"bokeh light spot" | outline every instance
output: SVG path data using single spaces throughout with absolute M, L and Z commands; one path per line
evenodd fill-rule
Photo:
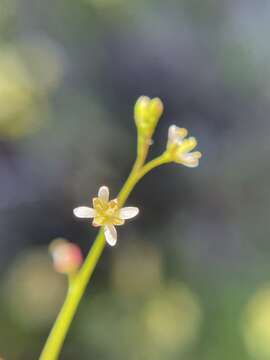
M 61 276 L 54 272 L 48 253 L 46 248 L 32 249 L 18 256 L 13 263 L 6 274 L 4 292 L 5 299 L 12 315 L 15 320 L 27 328 L 40 328 L 47 327 L 52 321 L 56 315 L 63 300 L 66 286 L 65 281 Z

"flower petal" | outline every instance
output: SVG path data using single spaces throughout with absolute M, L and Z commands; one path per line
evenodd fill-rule
M 76 217 L 81 218 L 93 218 L 95 215 L 95 210 L 92 208 L 84 206 L 81 206 L 74 209 L 73 208 L 73 213 Z
M 110 201 L 109 200 L 109 191 L 108 187 L 104 186 L 100 187 L 100 188 L 98 192 L 98 197 L 102 200 L 106 202 Z
M 171 143 L 176 143 L 179 145 L 182 143 L 183 139 L 187 136 L 188 132 L 187 129 L 183 128 L 180 128 L 175 125 L 171 125 L 169 128 L 168 133 L 168 141 Z
M 104 228 L 104 230 L 105 238 L 107 242 L 110 246 L 114 246 L 116 244 L 117 240 L 117 233 L 116 228 L 112 225 L 106 225 Z
M 177 126 L 175 125 L 171 125 L 168 130 L 168 137 L 169 141 L 173 141 L 175 138 L 177 130 Z
M 182 154 L 180 161 L 182 164 L 188 167 L 193 168 L 197 167 L 199 164 L 199 159 L 201 156 L 200 152 L 193 152 L 195 153 Z
M 197 145 L 197 141 L 195 137 L 189 137 L 189 138 L 184 140 L 182 144 L 179 146 L 179 150 L 178 151 L 182 153 L 187 153 L 193 150 Z
M 130 219 L 134 217 L 139 213 L 139 209 L 136 207 L 125 207 L 121 209 L 120 209 L 119 213 L 119 217 L 124 220 L 126 219 Z

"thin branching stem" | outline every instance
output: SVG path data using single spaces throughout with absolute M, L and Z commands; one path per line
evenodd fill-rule
M 64 341 L 81 299 L 90 280 L 96 265 L 104 249 L 105 245 L 104 230 L 101 228 L 79 272 L 69 282 L 69 286 L 65 301 L 55 322 L 46 343 L 40 356 L 39 360 L 54 360 L 58 359 L 59 354 L 63 345 Z M 168 162 L 166 156 L 162 155 L 143 166 L 148 150 L 147 144 L 145 144 L 145 149 L 138 155 L 130 174 L 118 196 L 119 207 L 123 206 L 131 192 L 140 179 L 147 173 L 154 168 Z

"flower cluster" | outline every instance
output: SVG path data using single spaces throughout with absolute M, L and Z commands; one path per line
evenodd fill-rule
M 109 202 L 109 190 L 107 186 L 102 186 L 98 192 L 98 197 L 93 198 L 93 208 L 85 206 L 76 207 L 73 211 L 75 216 L 81 218 L 93 218 L 92 225 L 96 227 L 102 226 L 104 229 L 105 238 L 108 244 L 112 246 L 116 245 L 117 239 L 117 234 L 115 226 L 123 225 L 126 219 L 129 219 L 134 217 L 139 213 L 139 209 L 136 207 L 129 207 L 119 208 L 118 199 L 114 199 Z
M 117 234 L 116 227 L 124 224 L 126 220 L 135 217 L 139 212 L 138 207 L 122 207 L 131 192 L 135 186 L 148 172 L 157 167 L 166 163 L 175 162 L 193 168 L 198 167 L 201 154 L 199 151 L 193 151 L 197 144 L 195 137 L 187 137 L 188 131 L 184 128 L 180 128 L 175 125 L 169 127 L 167 146 L 163 153 L 159 156 L 147 162 L 148 152 L 156 126 L 163 112 L 163 102 L 158 98 L 151 99 L 146 96 L 142 96 L 137 101 L 134 108 L 134 116 L 137 129 L 137 156 L 129 176 L 119 193 L 118 198 L 111 200 L 109 198 L 109 189 L 105 186 L 99 187 L 98 196 L 93 198 L 93 207 L 83 206 L 76 207 L 73 211 L 74 215 L 79 218 L 93 218 L 92 225 L 95 227 L 101 227 L 101 231 L 96 238 L 95 242 L 83 264 L 82 254 L 78 246 L 63 239 L 56 240 L 51 244 L 50 249 L 52 256 L 55 270 L 69 276 L 69 287 L 77 291 L 67 291 L 67 300 L 64 304 L 41 355 L 40 360 L 56 359 L 76 309 L 87 283 L 90 279 L 99 258 L 104 248 L 105 243 L 104 238 L 109 245 L 114 246 L 117 242 Z
M 197 140 L 193 137 L 186 138 L 189 132 L 184 128 L 180 128 L 175 125 L 171 125 L 168 132 L 167 153 L 174 162 L 185 165 L 185 166 L 193 168 L 199 166 L 199 159 L 202 157 L 201 152 L 197 151 L 193 152 L 192 151 L 197 145 Z
M 138 214 L 139 210 L 135 207 L 130 207 L 120 208 L 118 199 L 109 200 L 109 188 L 103 185 L 99 190 L 98 197 L 93 198 L 93 207 L 83 206 L 78 207 L 73 210 L 74 215 L 79 218 L 93 218 L 92 225 L 96 227 L 103 227 L 106 241 L 109 245 L 114 246 L 117 241 L 117 232 L 115 226 L 123 225 L 126 219 L 132 218 Z M 201 155 L 200 151 L 191 151 L 196 147 L 197 143 L 196 139 L 192 137 L 187 138 L 188 132 L 185 128 L 180 128 L 175 125 L 170 125 L 168 133 L 168 138 L 167 147 L 163 155 L 166 162 L 175 162 L 192 168 L 198 166 Z M 146 149 L 146 155 L 155 128 L 163 112 L 163 102 L 158 98 L 151 99 L 146 96 L 141 96 L 134 105 L 134 115 L 135 121 L 138 131 L 138 138 L 144 140 L 138 142 L 138 147 L 142 146 L 141 150 Z
M 186 138 L 189 132 L 184 128 L 180 128 L 175 125 L 170 125 L 168 133 L 168 142 L 167 144 L 166 155 L 169 161 L 175 162 L 190 167 L 197 167 L 199 164 L 199 159 L 201 158 L 201 154 L 199 151 L 191 152 L 196 147 L 197 143 L 196 139 L 193 137 Z M 143 138 L 149 140 L 146 143 L 146 147 L 151 143 L 152 139 L 151 139 L 156 126 L 163 112 L 163 102 L 158 98 L 151 99 L 146 96 L 141 96 L 134 105 L 134 116 L 139 135 Z M 139 143 L 139 146 L 145 146 L 145 142 Z

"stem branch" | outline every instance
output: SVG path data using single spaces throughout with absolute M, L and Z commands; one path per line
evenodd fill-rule
M 83 295 L 87 285 L 92 275 L 96 265 L 104 249 L 105 245 L 104 231 L 101 228 L 79 272 L 72 279 L 69 284 L 69 288 L 64 303 L 56 320 L 41 354 L 39 360 L 54 360 L 58 359 L 59 354 L 71 323 L 73 319 L 80 301 Z M 147 147 L 141 154 L 141 156 L 138 156 L 135 162 L 130 174 L 118 196 L 119 207 L 123 206 L 134 187 L 141 178 L 152 169 L 169 161 L 167 157 L 163 155 L 149 162 L 143 166 L 147 153 Z

